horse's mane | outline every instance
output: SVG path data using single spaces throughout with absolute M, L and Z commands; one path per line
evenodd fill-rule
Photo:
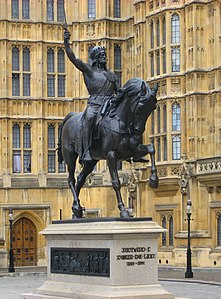
M 117 97 L 117 100 L 121 101 L 127 93 L 128 96 L 136 96 L 140 90 L 141 89 L 141 85 L 143 81 L 143 79 L 135 77 L 136 78 L 132 78 L 127 81 L 122 88 L 119 89 Z

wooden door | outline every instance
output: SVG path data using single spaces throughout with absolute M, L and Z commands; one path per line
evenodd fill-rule
M 13 225 L 13 237 L 12 242 L 14 258 L 14 266 L 18 267 L 21 266 L 36 266 L 37 264 L 37 230 L 33 222 L 27 218 L 23 217 L 17 221 Z

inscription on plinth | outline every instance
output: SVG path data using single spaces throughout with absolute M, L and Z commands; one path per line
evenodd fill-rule
M 62 274 L 84 275 L 91 276 L 97 276 L 110 277 L 110 249 L 91 248 L 93 249 L 79 248 L 51 248 L 51 273 Z
M 155 259 L 156 259 L 156 254 L 151 252 L 151 247 L 127 247 L 121 249 L 121 253 L 117 255 L 116 256 L 116 260 L 119 261 L 124 261 L 126 266 L 136 266 L 145 265 L 146 261 L 146 260 Z

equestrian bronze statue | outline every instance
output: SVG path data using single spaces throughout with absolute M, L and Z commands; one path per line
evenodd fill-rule
M 121 187 L 117 169 L 118 161 L 129 160 L 132 158 L 136 161 L 142 161 L 144 156 L 149 154 L 151 159 L 151 174 L 149 180 L 149 185 L 154 188 L 158 188 L 158 181 L 157 172 L 155 164 L 155 149 L 153 144 L 142 145 L 142 137 L 147 119 L 151 113 L 156 108 L 157 98 L 156 100 L 157 87 L 156 85 L 152 91 L 146 82 L 139 78 L 132 78 L 121 88 L 119 88 L 117 75 L 106 68 L 106 53 L 104 48 L 99 46 L 94 47 L 90 54 L 91 63 L 85 63 L 76 57 L 69 45 L 70 33 L 65 29 L 64 38 L 64 42 L 67 55 L 74 65 L 82 72 L 89 95 L 88 104 L 86 110 L 80 113 L 70 112 L 64 119 L 61 128 L 61 133 L 59 139 L 58 155 L 60 164 L 64 160 L 67 166 L 69 174 L 68 182 L 74 198 L 72 209 L 74 218 L 82 218 L 84 209 L 80 203 L 79 197 L 80 191 L 84 184 L 88 175 L 92 172 L 95 166 L 99 160 L 106 160 L 108 165 L 120 212 L 120 217 L 125 218 L 130 217 L 129 213 L 123 203 L 120 190 Z M 78 157 L 83 167 L 76 181 L 75 176 L 76 161 Z

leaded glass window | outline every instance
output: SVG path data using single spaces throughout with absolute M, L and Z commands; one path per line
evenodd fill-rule
M 94 0 L 88 0 L 88 18 L 96 18 L 96 1 Z
M 177 48 L 174 48 L 170 51 L 172 51 L 172 72 L 179 72 L 180 70 L 180 48 L 176 47 Z
M 154 27 L 153 20 L 150 25 L 151 40 L 151 48 L 154 48 Z
M 22 0 L 22 18 L 25 19 L 29 19 L 30 17 L 30 0 Z
M 162 41 L 164 46 L 166 43 L 166 18 L 164 17 L 162 21 L 162 32 L 163 30 L 162 34 L 163 40 Z
M 157 161 L 160 162 L 161 160 L 161 139 L 159 136 L 157 139 Z
M 12 71 L 19 71 L 20 68 L 19 63 L 19 49 L 17 47 L 13 47 L 12 52 Z
M 58 75 L 58 97 L 64 97 L 65 95 L 65 75 Z
M 114 18 L 120 18 L 121 16 L 121 1 L 119 0 L 114 0 Z
M 54 97 L 55 95 L 55 76 L 53 75 L 48 75 L 47 78 L 47 96 L 50 97 Z
M 157 45 L 159 48 L 160 44 L 160 24 L 159 20 L 157 20 L 156 25 L 156 29 L 157 33 L 156 31 L 157 35 Z
M 156 52 L 157 64 L 157 75 L 160 75 L 160 55 L 159 51 Z
M 166 246 L 166 232 L 163 232 L 162 235 L 162 246 Z M 162 216 L 161 221 L 162 221 L 161 224 L 163 228 L 166 228 L 166 217 L 164 216 Z
M 165 75 L 166 71 L 166 51 L 165 48 L 162 52 L 163 56 L 163 72 Z
M 19 1 L 17 0 L 11 0 L 11 15 L 12 19 L 18 19 L 19 17 Z
M 20 147 L 20 126 L 18 124 L 14 124 L 13 127 L 13 148 L 19 149 Z
M 121 47 L 119 45 L 115 45 L 114 50 L 114 69 L 117 70 L 121 70 L 122 66 L 121 65 Z
M 217 245 L 220 246 L 221 246 L 221 214 L 219 213 L 218 212 L 217 219 Z
M 50 124 L 48 126 L 48 172 L 53 173 L 55 172 L 55 129 L 54 125 Z
M 28 71 L 29 73 L 30 69 L 30 52 L 29 48 L 25 47 L 24 49 L 23 47 L 23 71 Z
M 51 49 L 48 49 L 47 54 L 47 72 L 49 72 L 53 73 L 54 71 L 54 53 L 53 49 L 49 48 Z
M 157 133 L 160 133 L 161 127 L 161 113 L 159 105 L 157 108 Z
M 180 123 L 181 118 L 180 113 L 180 105 L 178 103 L 174 103 L 172 106 L 172 131 L 180 131 L 181 127 L 181 121 Z
M 54 0 L 47 0 L 47 20 L 50 21 L 54 21 Z
M 153 78 L 154 74 L 154 55 L 153 52 L 150 56 L 151 62 L 151 75 Z
M 181 156 L 181 143 L 180 136 L 173 136 L 172 139 L 172 156 L 173 160 L 180 160 Z
M 63 49 L 59 49 L 58 52 L 58 60 L 57 58 L 58 64 L 58 73 L 65 73 L 65 56 L 64 51 Z
M 169 246 L 173 246 L 174 237 L 173 234 L 174 234 L 173 231 L 174 230 L 173 217 L 174 216 L 170 215 L 169 220 Z
M 60 22 L 64 22 L 64 0 L 57 0 L 57 21 Z
M 23 96 L 30 96 L 30 74 L 23 74 Z
M 181 42 L 180 41 L 180 20 L 179 15 L 175 13 L 175 14 L 172 15 L 171 20 L 171 30 L 172 32 L 171 31 L 172 44 L 177 43 Z
M 12 96 L 20 96 L 20 74 L 12 74 Z
M 151 134 L 154 134 L 155 120 L 155 115 L 154 110 L 151 114 Z
M 168 137 L 164 136 L 163 141 L 163 160 L 166 161 L 167 161 L 167 138 Z

